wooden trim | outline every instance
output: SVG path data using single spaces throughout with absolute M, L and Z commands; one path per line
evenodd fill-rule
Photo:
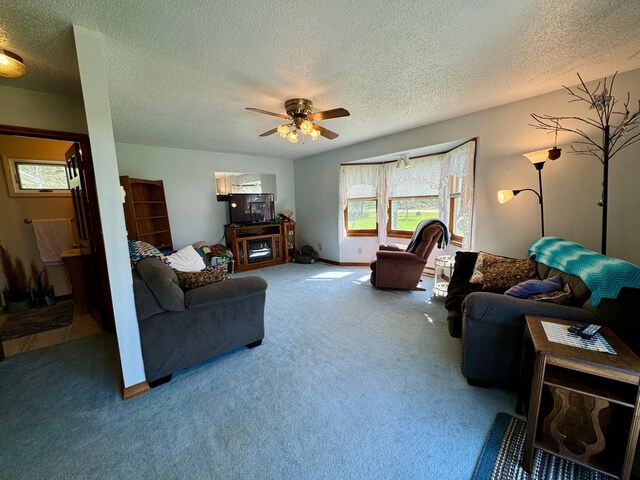
M 321 258 L 319 258 L 318 261 L 329 264 L 339 266 L 340 264 L 339 262 L 327 259 Z
M 144 381 L 137 384 L 127 387 L 123 387 L 123 400 L 129 400 L 136 397 L 146 393 L 151 390 L 147 381 Z
M 362 199 L 347 199 L 347 207 L 345 208 L 343 213 L 344 217 L 344 224 L 347 237 L 369 237 L 378 235 L 377 225 L 377 210 L 378 206 L 377 202 L 377 198 L 364 198 Z M 375 201 L 376 205 L 376 229 L 368 229 L 350 230 L 348 226 L 348 201 Z
M 370 264 L 370 262 L 339 262 L 338 264 L 341 266 L 369 266 Z

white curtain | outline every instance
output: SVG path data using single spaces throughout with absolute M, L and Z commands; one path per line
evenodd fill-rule
M 378 241 L 383 243 L 387 240 L 388 204 L 389 198 L 400 197 L 413 197 L 438 195 L 439 218 L 448 225 L 450 205 L 450 176 L 455 175 L 462 181 L 461 206 L 461 213 L 464 218 L 463 249 L 467 250 L 471 248 L 472 219 L 474 188 L 474 166 L 476 142 L 472 140 L 445 154 L 435 155 L 422 158 L 411 159 L 411 169 L 398 169 L 395 162 L 385 164 L 365 165 L 355 164 L 340 166 L 339 215 L 339 243 L 346 239 L 346 226 L 344 222 L 344 213 L 349 199 L 366 198 L 377 198 Z
M 441 163 L 439 197 L 439 217 L 443 222 L 448 223 L 450 212 L 450 204 L 449 200 L 450 190 L 450 179 L 452 175 L 457 176 L 461 182 L 461 216 L 465 219 L 464 226 L 462 248 L 464 250 L 470 250 L 471 246 L 473 202 L 474 194 L 474 170 L 476 143 L 475 139 L 468 142 L 443 155 L 443 160 Z
M 367 198 L 375 198 L 378 202 L 377 214 L 378 230 L 378 235 L 381 242 L 386 241 L 386 185 L 384 166 L 383 164 L 370 165 L 342 165 L 340 168 L 340 191 L 338 219 L 339 223 L 339 241 L 342 242 L 346 236 L 346 227 L 344 223 L 344 212 L 347 207 L 347 203 L 349 199 Z M 385 205 L 383 209 L 380 205 Z
M 410 160 L 411 164 L 411 168 L 398 168 L 395 162 L 386 164 L 387 179 L 388 187 L 388 197 L 394 198 L 399 197 L 414 197 L 435 195 L 439 195 L 441 164 L 445 155 L 434 155 L 427 157 L 414 159 Z

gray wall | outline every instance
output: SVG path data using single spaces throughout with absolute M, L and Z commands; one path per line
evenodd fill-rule
M 338 204 L 339 164 L 348 162 L 455 140 L 478 137 L 474 223 L 474 248 L 511 256 L 524 256 L 531 241 L 540 235 L 539 207 L 535 196 L 526 192 L 504 205 L 497 203 L 497 190 L 509 188 L 537 188 L 537 173 L 522 153 L 552 147 L 554 137 L 529 126 L 531 112 L 558 116 L 577 115 L 583 117 L 591 113 L 586 104 L 568 103 L 569 95 L 563 90 L 554 92 L 358 144 L 299 160 L 294 163 L 299 244 L 323 245 L 322 257 L 338 261 L 355 261 L 351 258 L 345 260 L 338 241 Z M 578 242 L 589 248 L 600 251 L 601 208 L 596 205 L 601 193 L 602 165 L 595 157 L 577 156 L 569 153 L 569 145 L 575 138 L 560 132 L 557 145 L 564 149 L 560 159 L 546 164 L 543 171 L 546 235 L 558 236 Z M 611 162 L 610 185 L 608 254 L 640 265 L 640 252 L 637 239 L 640 235 L 640 217 L 634 213 L 640 206 L 640 142 L 618 154 Z M 640 93 L 640 69 L 618 75 L 614 92 L 621 100 L 631 91 L 632 103 L 636 108 Z M 371 239 L 362 239 L 363 246 L 370 248 Z

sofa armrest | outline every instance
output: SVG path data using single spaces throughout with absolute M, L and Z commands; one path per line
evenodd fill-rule
M 267 283 L 263 278 L 256 276 L 243 277 L 230 279 L 196 288 L 185 293 L 185 306 L 188 308 L 197 308 L 206 307 L 231 301 L 237 301 L 247 297 L 259 294 L 263 294 L 267 288 Z
M 524 328 L 524 316 L 530 314 L 588 323 L 596 322 L 596 317 L 583 308 L 566 306 L 516 298 L 500 294 L 485 292 L 476 292 L 468 295 L 463 303 L 462 338 L 462 373 L 469 380 L 494 385 L 515 385 L 518 377 Z
M 517 298 L 501 294 L 486 292 L 474 292 L 466 296 L 462 307 L 466 318 L 472 319 L 479 322 L 506 325 L 523 325 L 523 315 L 537 315 L 581 322 L 592 323 L 597 320 L 593 314 L 582 308 Z

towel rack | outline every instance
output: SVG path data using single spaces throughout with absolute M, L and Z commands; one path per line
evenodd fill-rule
M 32 219 L 26 217 L 23 219 L 23 223 L 26 225 L 32 224 Z M 68 217 L 69 220 L 73 222 L 74 221 L 74 217 Z

